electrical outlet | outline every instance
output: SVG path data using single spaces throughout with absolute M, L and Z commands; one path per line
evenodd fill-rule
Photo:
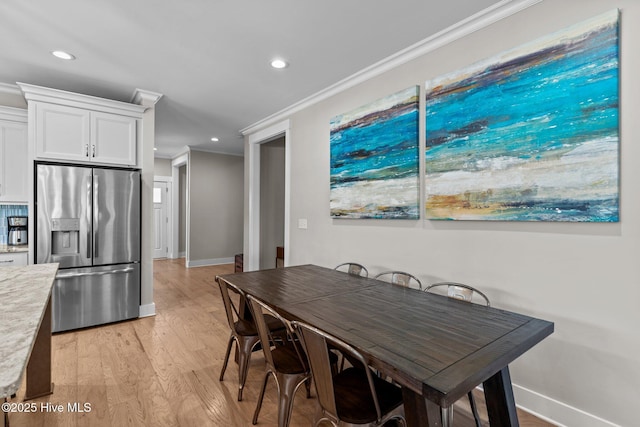
M 298 219 L 298 228 L 301 229 L 307 229 L 308 225 L 306 217 L 305 219 Z

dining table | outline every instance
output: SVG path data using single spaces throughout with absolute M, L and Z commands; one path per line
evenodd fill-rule
M 483 385 L 490 426 L 519 426 L 509 369 L 509 364 L 553 332 L 554 323 L 506 310 L 461 301 L 444 296 L 354 275 L 315 265 L 302 265 L 273 269 L 222 275 L 218 277 L 268 304 L 286 318 L 310 324 L 350 344 L 362 353 L 372 368 L 402 387 L 407 426 L 442 426 L 441 408 L 447 408 L 478 385 Z

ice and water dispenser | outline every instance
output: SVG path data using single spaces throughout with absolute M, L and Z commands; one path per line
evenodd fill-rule
M 79 252 L 80 219 L 76 218 L 53 218 L 51 221 L 51 255 L 63 255 L 78 254 Z

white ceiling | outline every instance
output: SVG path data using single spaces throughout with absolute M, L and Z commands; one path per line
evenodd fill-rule
M 512 0 L 129 0 L 1 0 L 0 8 L 0 83 L 22 82 L 129 102 L 135 89 L 139 88 L 164 94 L 156 108 L 156 156 L 171 157 L 186 146 L 211 151 L 242 154 L 243 146 L 240 130 L 336 83 L 406 47 L 425 39 L 493 5 L 508 3 Z M 76 54 L 76 61 L 62 61 L 49 54 L 58 48 Z M 282 70 L 271 69 L 269 62 L 275 55 L 290 61 L 290 66 Z M 213 135 L 221 139 L 215 144 L 209 140 Z

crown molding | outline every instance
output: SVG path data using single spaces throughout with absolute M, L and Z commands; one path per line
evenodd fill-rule
M 147 107 L 129 103 L 97 97 L 34 85 L 18 82 L 17 84 L 21 89 L 24 96 L 27 101 L 39 101 L 76 107 L 117 114 L 126 114 L 140 119 Z
M 0 92 L 3 93 L 14 95 L 22 96 L 22 92 L 18 86 L 14 84 L 0 83 Z
M 198 152 L 212 154 L 224 155 L 229 156 L 240 157 L 244 157 L 244 154 L 235 153 L 227 152 L 220 150 L 213 150 L 205 149 L 197 147 L 189 147 L 190 152 Z
M 0 106 L 0 119 L 14 122 L 27 123 L 27 111 L 26 109 L 10 107 Z
M 142 89 L 136 88 L 133 94 L 131 99 L 131 103 L 141 105 L 148 107 L 153 107 L 163 96 L 163 94 Z
M 331 97 L 359 84 L 378 76 L 388 71 L 473 33 L 532 6 L 544 0 L 503 0 L 431 36 L 392 55 L 326 88 L 239 131 L 245 136 L 256 132 L 276 122 L 284 120 L 293 114 Z

